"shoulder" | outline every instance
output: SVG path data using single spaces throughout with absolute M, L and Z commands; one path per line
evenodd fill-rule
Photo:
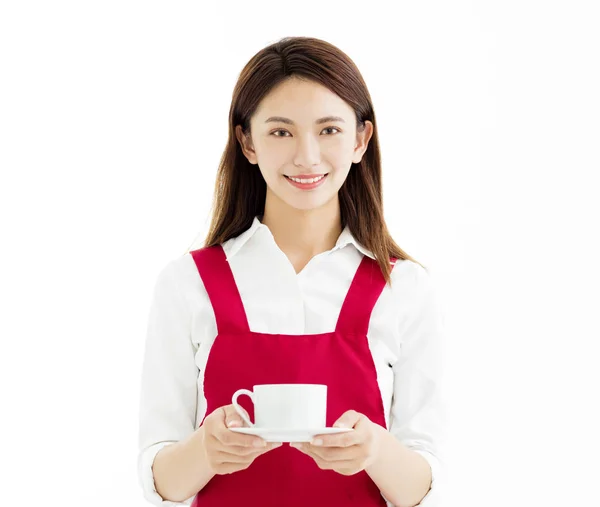
M 186 271 L 189 271 L 190 261 L 193 263 L 193 259 L 190 252 L 184 254 L 170 259 L 159 268 L 157 279 L 157 283 L 159 284 L 176 286 L 183 282 L 186 277 Z
M 417 311 L 425 306 L 430 307 L 435 307 L 438 303 L 438 295 L 437 284 L 434 276 L 421 265 L 411 260 L 406 259 L 397 261 L 390 275 L 392 283 L 391 290 L 392 296 L 394 300 L 404 311 L 408 312 Z
M 160 267 L 156 278 L 155 289 L 163 293 L 167 293 L 175 297 L 181 297 L 188 302 L 192 302 L 199 297 L 203 297 L 207 294 L 193 257 L 189 251 L 185 253 L 170 259 Z
M 418 263 L 408 259 L 402 259 L 397 261 L 391 272 L 390 277 L 393 285 L 398 285 L 404 288 L 414 290 L 421 290 L 433 284 L 431 273 Z

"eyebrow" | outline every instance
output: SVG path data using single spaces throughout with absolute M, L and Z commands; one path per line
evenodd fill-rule
M 264 123 L 274 122 L 278 122 L 287 124 L 294 125 L 294 123 L 291 119 L 283 117 L 277 116 L 272 116 L 267 119 Z M 332 121 L 344 122 L 345 123 L 344 119 L 338 116 L 326 116 L 315 121 L 315 124 L 319 124 L 326 123 Z

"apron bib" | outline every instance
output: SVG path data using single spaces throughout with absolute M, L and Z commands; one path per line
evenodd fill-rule
M 251 390 L 256 384 L 294 383 L 323 384 L 328 385 L 326 426 L 330 427 L 345 411 L 354 410 L 365 415 L 373 422 L 386 428 L 385 415 L 374 363 L 367 341 L 367 331 L 372 310 L 386 283 L 377 262 L 365 255 L 356 272 L 341 309 L 335 331 L 308 335 L 293 335 L 258 333 L 250 330 L 241 298 L 222 245 L 191 251 L 214 311 L 218 334 L 211 348 L 204 373 L 204 393 L 207 403 L 206 417 L 221 406 L 230 405 L 233 393 L 240 388 Z M 256 458 L 249 468 L 231 474 L 215 475 L 195 496 L 191 507 L 259 506 L 264 507 L 385 507 L 386 503 L 378 488 L 365 471 L 347 477 L 331 470 L 321 470 L 312 458 L 285 444 Z M 253 404 L 246 396 L 238 400 L 254 421 Z

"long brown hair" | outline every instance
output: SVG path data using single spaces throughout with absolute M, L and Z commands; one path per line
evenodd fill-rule
M 347 225 L 357 241 L 373 253 L 387 282 L 390 286 L 390 257 L 410 260 L 426 268 L 402 250 L 394 241 L 389 233 L 383 216 L 381 160 L 374 109 L 367 87 L 356 65 L 344 52 L 326 41 L 309 37 L 285 37 L 261 50 L 251 58 L 241 72 L 233 92 L 229 115 L 229 138 L 219 164 L 213 198 L 211 224 L 204 243 L 205 247 L 221 244 L 247 230 L 256 216 L 263 215 L 266 197 L 266 184 L 258 166 L 250 163 L 243 153 L 235 135 L 235 127 L 240 124 L 245 135 L 250 133 L 250 120 L 262 99 L 278 84 L 290 77 L 312 80 L 328 88 L 351 106 L 355 111 L 358 129 L 364 128 L 364 120 L 372 122 L 374 130 L 365 153 L 359 163 L 353 163 L 347 177 L 338 194 L 343 228 Z

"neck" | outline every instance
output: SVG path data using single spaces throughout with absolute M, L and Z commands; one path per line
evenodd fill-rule
M 339 200 L 337 196 L 321 207 L 308 210 L 299 210 L 290 206 L 267 190 L 267 195 L 265 203 L 265 212 L 260 221 L 269 228 L 279 248 L 287 254 L 308 258 L 333 248 L 342 231 Z

